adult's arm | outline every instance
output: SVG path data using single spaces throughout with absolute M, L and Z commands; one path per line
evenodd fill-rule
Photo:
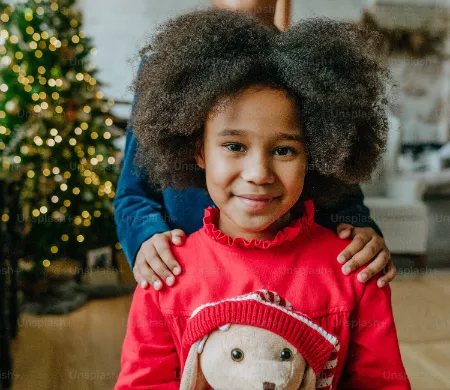
M 317 210 L 315 219 L 317 223 L 334 231 L 336 231 L 338 225 L 342 223 L 349 224 L 355 227 L 371 227 L 379 236 L 383 237 L 382 233 L 380 229 L 370 216 L 370 211 L 368 207 L 364 205 L 364 196 L 360 186 L 355 186 L 355 188 L 344 198 L 332 207 L 328 208 L 324 208 Z

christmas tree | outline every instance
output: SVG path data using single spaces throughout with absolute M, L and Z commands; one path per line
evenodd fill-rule
M 118 177 L 117 150 L 113 143 L 115 136 L 110 112 L 113 101 L 106 101 L 95 76 L 96 70 L 91 58 L 96 50 L 83 31 L 81 14 L 74 4 L 76 0 L 30 0 L 8 5 L 0 0 L 0 163 L 10 180 L 20 180 L 20 212 L 18 216 L 6 213 L 1 216 L 3 222 L 16 217 L 21 231 L 21 258 L 31 260 L 30 272 L 39 275 L 53 260 L 68 258 L 83 261 L 89 249 L 110 245 L 118 246 L 114 224 L 112 204 L 115 186 Z

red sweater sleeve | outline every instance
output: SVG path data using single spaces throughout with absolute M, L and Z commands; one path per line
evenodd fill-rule
M 350 389 L 407 390 L 411 389 L 401 358 L 396 330 L 394 322 L 391 301 L 391 290 L 389 286 L 378 288 L 376 282 L 378 278 L 374 276 L 364 287 L 364 291 L 359 303 L 351 317 L 350 328 L 350 341 L 346 364 L 337 389 Z
M 158 297 L 159 293 L 151 288 L 147 289 L 137 287 L 134 293 L 129 315 L 126 334 L 122 349 L 121 364 L 121 371 L 114 389 L 119 390 L 143 389 L 150 390 L 172 390 L 179 389 L 180 383 L 179 369 L 180 365 L 178 356 L 171 332 L 160 310 Z

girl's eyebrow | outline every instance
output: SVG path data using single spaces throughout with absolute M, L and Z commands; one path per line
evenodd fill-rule
M 279 140 L 283 140 L 303 142 L 305 141 L 305 139 L 301 134 L 287 133 L 279 132 L 281 133 L 276 133 L 276 139 Z M 243 135 L 246 133 L 250 133 L 250 132 L 246 130 L 234 129 L 230 129 L 226 128 L 222 130 L 217 134 L 217 135 L 221 137 L 230 136 L 238 136 Z

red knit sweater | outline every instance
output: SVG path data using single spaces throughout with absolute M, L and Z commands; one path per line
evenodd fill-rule
M 402 363 L 391 306 L 391 291 L 389 286 L 379 289 L 376 284 L 377 276 L 365 284 L 358 282 L 355 274 L 348 276 L 342 274 L 340 265 L 335 258 L 348 245 L 348 241 L 339 239 L 335 233 L 314 223 L 314 206 L 311 200 L 304 203 L 304 215 L 279 232 L 273 240 L 246 240 L 242 238 L 233 239 L 216 228 L 220 210 L 210 207 L 205 210 L 202 229 L 188 236 L 184 246 L 172 248 L 183 270 L 174 287 L 165 287 L 159 291 L 137 287 L 133 296 L 121 358 L 122 368 L 115 389 L 156 389 L 167 390 L 179 388 L 181 375 L 188 351 L 181 346 L 182 335 L 190 315 L 194 309 L 205 303 L 228 298 L 263 289 L 275 291 L 290 302 L 295 310 L 304 313 L 319 325 L 338 338 L 340 345 L 337 365 L 334 372 L 333 389 L 411 389 Z

